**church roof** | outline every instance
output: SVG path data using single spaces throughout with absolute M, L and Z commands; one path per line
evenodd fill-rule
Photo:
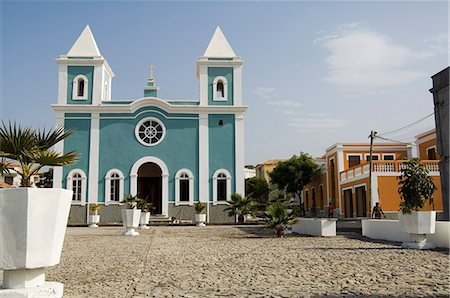
M 215 31 L 212 37 L 206 50 L 203 55 L 203 57 L 214 58 L 230 58 L 237 57 L 227 40 L 219 26 L 217 26 Z
M 67 56 L 72 57 L 89 57 L 102 56 L 99 50 L 93 35 L 89 26 L 87 25 L 72 47 L 67 54 Z

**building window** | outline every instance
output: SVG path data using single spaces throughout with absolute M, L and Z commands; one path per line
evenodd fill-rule
M 180 169 L 175 176 L 175 205 L 193 205 L 194 201 L 194 177 L 191 171 L 187 169 Z
M 74 78 L 73 83 L 73 88 L 72 99 L 75 100 L 85 100 L 87 99 L 88 87 L 88 80 L 86 76 L 84 75 L 78 75 Z
M 348 163 L 349 163 L 348 167 L 351 168 L 360 164 L 361 156 L 359 155 L 348 155 Z
M 372 161 L 376 161 L 379 160 L 379 154 L 372 154 Z M 368 161 L 369 163 L 370 159 L 370 154 L 366 154 L 365 157 L 366 161 Z
M 428 160 L 436 160 L 436 148 L 434 147 L 432 147 L 427 149 L 427 156 Z
M 116 173 L 115 173 L 111 175 L 110 186 L 110 200 L 118 202 L 119 201 L 120 183 L 120 178 L 118 174 Z
M 395 160 L 395 155 L 393 154 L 383 154 L 383 160 Z
M 140 143 L 146 146 L 154 146 L 160 143 L 164 139 L 165 135 L 165 127 L 163 123 L 159 120 L 155 118 L 145 118 L 139 122 L 135 129 L 135 135 Z
M 13 176 L 5 176 L 4 179 L 4 181 L 6 184 L 13 185 Z
M 214 79 L 213 84 L 213 100 L 216 101 L 227 101 L 228 96 L 227 85 L 227 81 L 225 77 L 219 76 Z
M 231 176 L 229 172 L 227 170 L 223 169 L 219 169 L 214 173 L 213 178 L 213 204 L 218 204 L 227 202 L 231 194 Z
M 124 176 L 122 172 L 118 169 L 111 169 L 106 173 L 105 178 L 105 204 L 115 203 L 117 204 L 123 200 L 124 192 Z
M 66 184 L 66 188 L 73 191 L 72 203 L 75 204 L 79 204 L 84 205 L 86 201 L 86 176 L 84 172 L 82 170 L 78 169 L 74 169 L 68 173 L 67 178 Z

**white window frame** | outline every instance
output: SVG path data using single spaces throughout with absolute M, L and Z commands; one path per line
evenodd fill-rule
M 72 201 L 72 205 L 79 205 L 84 206 L 86 203 L 86 179 L 87 179 L 86 175 L 83 170 L 79 169 L 72 169 L 68 174 L 66 178 L 66 189 L 71 190 L 72 190 L 73 185 L 72 184 L 73 180 L 73 176 L 76 174 L 80 174 L 81 176 L 81 201 Z
M 194 176 L 191 171 L 185 168 L 178 170 L 176 174 L 175 175 L 175 205 L 177 206 L 182 205 L 186 205 L 193 206 L 194 204 Z M 181 175 L 185 172 L 188 176 L 189 182 L 189 201 L 181 201 L 180 198 L 181 191 L 180 190 L 180 185 Z
M 138 122 L 138 123 L 135 128 L 135 136 L 136 138 L 142 145 L 150 147 L 155 146 L 161 143 L 164 139 L 166 135 L 166 130 L 165 126 L 163 122 L 157 118 L 153 117 L 147 117 Z M 155 143 L 151 144 L 146 143 L 140 138 L 139 133 L 139 129 L 142 124 L 148 121 L 154 121 L 158 123 L 162 128 L 162 135 L 160 139 Z
M 228 204 L 228 203 L 231 199 L 231 174 L 225 169 L 219 169 L 214 172 L 212 179 L 213 179 L 213 205 L 224 204 Z M 226 201 L 218 201 L 217 196 L 217 185 L 218 175 L 222 173 L 225 174 L 227 183 L 226 189 L 227 191 L 227 196 Z
M 75 76 L 73 80 L 72 96 L 72 100 L 87 100 L 88 98 L 88 82 L 89 84 L 88 78 L 84 75 L 80 74 L 76 76 Z M 84 81 L 84 85 L 83 96 L 78 96 L 78 83 L 79 79 L 83 79 Z
M 393 160 L 396 160 L 396 154 L 394 153 L 384 153 L 382 154 L 382 158 L 383 162 L 385 160 L 385 156 L 393 156 Z
M 122 172 L 118 169 L 111 169 L 106 173 L 105 178 L 105 205 L 121 204 L 124 198 L 124 176 Z M 119 175 L 119 201 L 114 201 L 110 200 L 111 190 L 111 177 L 114 173 Z
M 219 76 L 215 78 L 213 82 L 213 101 L 220 101 L 225 102 L 223 101 L 228 101 L 228 83 L 225 77 L 221 76 Z M 217 85 L 218 81 L 222 81 L 224 89 L 223 96 L 222 98 L 218 98 L 217 95 Z
M 372 153 L 372 156 L 377 156 L 378 158 L 379 159 L 375 161 L 380 161 L 380 154 L 378 153 Z M 369 154 L 365 154 L 364 157 L 366 161 L 369 161 L 370 153 Z

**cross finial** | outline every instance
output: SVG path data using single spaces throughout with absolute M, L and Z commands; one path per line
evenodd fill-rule
M 153 72 L 154 68 L 153 64 L 150 64 L 150 68 L 149 66 L 150 70 L 150 76 L 148 80 L 150 81 L 154 81 Z

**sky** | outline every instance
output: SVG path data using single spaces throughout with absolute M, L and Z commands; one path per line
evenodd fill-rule
M 149 65 L 153 63 L 156 83 L 160 88 L 158 96 L 163 99 L 199 99 L 199 85 L 196 75 L 196 61 L 204 52 L 215 29 L 219 25 L 237 55 L 244 59 L 243 80 L 243 102 L 248 108 L 245 123 L 245 163 L 255 165 L 269 159 L 285 159 L 302 151 L 320 157 L 332 144 L 346 142 L 368 142 L 371 129 L 396 141 L 409 142 L 419 133 L 434 128 L 433 99 L 429 90 L 432 86 L 431 76 L 449 66 L 449 9 L 447 1 L 379 2 L 305 1 L 232 1 L 161 2 L 151 1 L 71 1 L 1 1 L 0 115 L 3 121 L 13 120 L 21 124 L 38 128 L 52 128 L 55 124 L 55 115 L 50 105 L 57 102 L 57 69 L 56 58 L 67 53 L 86 25 L 90 25 L 100 51 L 116 74 L 112 84 L 112 100 L 129 100 L 143 98 L 143 88 L 149 75 Z M 416 124 L 392 134 L 387 134 L 423 118 Z

